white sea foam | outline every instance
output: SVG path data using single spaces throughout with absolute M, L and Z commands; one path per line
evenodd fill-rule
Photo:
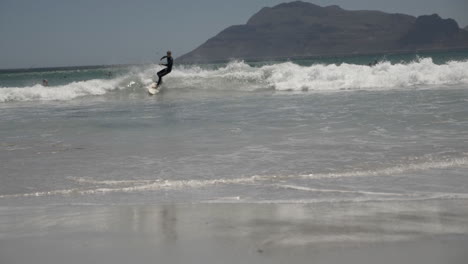
M 351 190 L 329 189 L 317 188 L 313 188 L 302 186 L 293 185 L 285 184 L 278 184 L 274 186 L 281 188 L 296 190 L 310 192 L 316 192 L 337 193 L 355 194 L 364 195 L 368 195 L 389 196 L 413 196 L 411 195 L 404 194 L 402 193 L 382 192 L 360 191 Z
M 96 79 L 85 81 L 74 82 L 63 85 L 46 87 L 38 84 L 30 87 L 12 87 L 0 88 L 0 102 L 21 101 L 40 101 L 63 100 L 70 100 L 78 97 L 90 95 L 102 95 L 113 90 L 120 89 L 119 84 L 122 80 L 122 78 L 118 78 L 110 80 Z
M 345 64 L 338 65 L 332 64 L 320 64 L 308 66 L 301 66 L 291 62 L 278 63 L 259 67 L 253 67 L 241 61 L 232 62 L 223 67 L 210 69 L 205 67 L 195 66 L 177 66 L 164 80 L 168 90 L 200 90 L 253 91 L 267 89 L 279 91 L 303 91 L 326 92 L 366 90 L 382 90 L 428 88 L 444 88 L 448 86 L 458 86 L 467 89 L 468 81 L 468 61 L 452 61 L 442 65 L 434 64 L 431 58 L 424 58 L 414 62 L 402 64 L 392 64 L 388 62 L 382 62 L 372 67 L 363 65 Z M 139 68 L 132 69 L 126 76 L 114 79 L 97 79 L 72 83 L 53 87 L 45 87 L 38 85 L 27 87 L 0 87 L 0 102 L 17 101 L 48 100 L 68 100 L 87 95 L 102 95 L 117 89 L 124 89 L 133 91 L 136 86 L 141 89 L 154 80 L 158 66 L 152 65 L 145 69 Z
M 446 86 L 468 84 L 468 61 L 452 61 L 442 65 L 434 64 L 431 58 L 425 58 L 406 64 L 392 64 L 388 62 L 382 62 L 372 67 L 363 65 L 345 64 L 337 65 L 333 64 L 323 65 L 302 66 L 289 62 L 275 64 L 258 67 L 252 67 L 243 62 L 232 62 L 225 67 L 214 70 L 207 70 L 196 66 L 184 68 L 180 68 L 173 73 L 171 82 L 176 82 L 178 87 L 200 87 L 216 89 L 228 89 L 255 90 L 265 88 L 270 88 L 279 91 L 324 91 L 359 90 L 383 90 L 433 86 Z
M 365 195 L 392 196 L 403 196 L 408 198 L 425 199 L 468 199 L 468 194 L 434 193 L 421 193 L 417 194 L 395 193 L 364 191 L 312 188 L 284 183 L 278 184 L 278 182 L 283 181 L 299 179 L 306 179 L 310 180 L 332 178 L 361 177 L 392 176 L 414 171 L 421 171 L 433 169 L 442 169 L 468 166 L 468 157 L 463 157 L 437 161 L 432 161 L 402 165 L 379 169 L 336 173 L 297 174 L 287 175 L 257 175 L 246 177 L 220 179 L 198 180 L 167 180 L 159 179 L 151 180 L 147 179 L 125 180 L 97 180 L 89 178 L 69 177 L 67 178 L 80 184 L 88 184 L 92 186 L 85 188 L 77 188 L 39 192 L 20 194 L 4 195 L 0 195 L 0 198 L 34 197 L 58 195 L 83 195 L 102 194 L 120 192 L 135 192 L 154 191 L 163 189 L 170 190 L 174 190 L 186 188 L 204 188 L 217 185 L 242 184 L 261 184 L 272 185 L 281 188 L 291 189 L 300 191 L 319 192 L 351 193 Z
M 449 159 L 441 161 L 430 161 L 419 163 L 415 163 L 390 167 L 386 168 L 370 170 L 364 170 L 354 171 L 339 173 L 321 173 L 313 174 L 315 173 L 308 174 L 285 176 L 280 176 L 283 178 L 294 178 L 313 179 L 334 178 L 357 177 L 365 177 L 387 175 L 393 175 L 400 174 L 413 171 L 422 171 L 432 169 L 443 169 L 455 167 L 468 166 L 468 158 L 464 157 L 460 158 Z

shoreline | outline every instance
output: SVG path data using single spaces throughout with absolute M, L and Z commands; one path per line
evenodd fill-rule
M 0 207 L 0 254 L 3 263 L 124 263 L 130 262 L 141 263 L 151 261 L 161 263 L 284 263 L 288 261 L 296 263 L 350 263 L 450 263 L 466 263 L 468 239 L 468 208 L 465 200 L 437 200 L 426 201 L 307 204 L 209 204 L 205 203 L 191 204 L 129 205 L 48 205 L 37 207 Z

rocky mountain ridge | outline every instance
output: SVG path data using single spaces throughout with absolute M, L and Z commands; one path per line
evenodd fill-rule
M 351 11 L 345 10 L 336 5 L 324 7 L 305 2 L 297 1 L 289 3 L 285 3 L 272 7 L 265 7 L 255 14 L 243 25 L 230 26 L 194 50 L 178 58 L 178 62 L 191 62 L 195 63 L 204 62 L 225 61 L 233 59 L 256 60 L 282 58 L 307 57 L 332 55 L 378 53 L 441 49 L 468 48 L 468 32 L 460 28 L 454 19 L 443 19 L 436 14 L 417 17 L 403 14 L 390 14 L 378 11 Z

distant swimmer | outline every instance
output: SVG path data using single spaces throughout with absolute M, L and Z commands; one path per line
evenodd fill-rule
M 44 86 L 48 86 L 48 80 L 47 79 L 43 79 L 42 81 L 42 85 Z
M 172 54 L 171 56 L 171 51 L 167 51 L 167 56 L 162 57 L 160 60 L 163 60 L 165 57 L 167 60 L 167 64 L 163 64 L 161 63 L 160 65 L 168 67 L 162 70 L 157 73 L 159 80 L 158 78 L 157 86 L 159 86 L 162 82 L 162 77 L 168 74 L 172 71 L 173 61 Z

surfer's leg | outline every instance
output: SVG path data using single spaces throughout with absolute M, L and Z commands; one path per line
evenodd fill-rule
M 160 71 L 157 73 L 158 77 L 158 80 L 157 85 L 159 86 L 162 82 L 162 77 L 166 75 L 168 72 L 167 73 L 167 69 L 167 68 Z

